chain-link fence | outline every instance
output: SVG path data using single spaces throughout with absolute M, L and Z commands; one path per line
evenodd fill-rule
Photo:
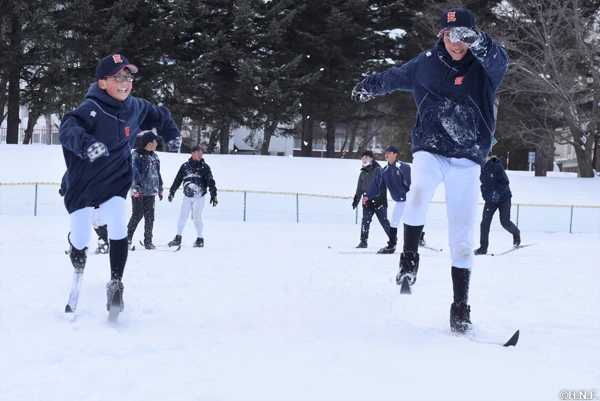
M 360 207 L 355 210 L 351 208 L 352 197 L 330 196 L 292 193 L 225 190 L 221 189 L 218 194 L 219 202 L 218 207 L 212 207 L 207 203 L 202 216 L 207 220 L 288 223 L 315 223 L 360 224 L 361 217 Z M 512 204 L 511 219 L 521 230 L 528 231 L 581 233 L 600 233 L 600 207 L 593 206 Z M 0 184 L 0 216 L 67 216 L 62 197 L 58 193 L 59 183 L 18 183 Z M 162 202 L 156 201 L 156 218 L 175 219 L 179 216 L 182 192 L 178 191 L 172 204 L 167 201 L 167 191 Z M 447 228 L 447 223 L 445 202 L 432 202 L 429 208 L 426 225 L 430 228 Z M 492 230 L 502 230 L 497 212 L 492 224 Z M 479 214 L 482 214 L 483 204 L 479 204 Z M 127 205 L 131 213 L 131 201 Z M 390 207 L 394 203 L 390 199 Z

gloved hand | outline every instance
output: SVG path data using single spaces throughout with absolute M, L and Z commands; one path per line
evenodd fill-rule
M 351 99 L 356 102 L 366 102 L 370 100 L 373 96 L 373 95 L 366 90 L 363 85 L 363 84 L 362 80 L 361 82 L 357 83 L 352 90 L 351 95 Z
M 168 201 L 171 202 L 172 202 L 174 197 L 174 193 L 172 192 L 170 192 L 168 196 Z
M 495 191 L 494 191 L 491 198 L 493 203 L 498 203 L 500 199 L 500 194 Z
M 136 192 L 133 194 L 133 198 L 139 198 L 143 195 L 139 192 Z
M 100 157 L 105 156 L 109 156 L 108 148 L 101 142 L 96 142 L 94 143 L 88 147 L 85 153 L 90 162 L 93 162 Z
M 214 206 L 212 207 L 216 207 L 218 203 L 218 200 L 216 196 L 211 196 L 210 201 L 210 203 Z
M 352 203 L 352 208 L 355 209 L 358 205 L 360 201 L 360 197 L 359 195 L 355 195 Z
M 451 42 L 461 42 L 465 43 L 469 48 L 478 44 L 481 38 L 480 32 L 474 29 L 469 28 L 465 27 L 455 27 L 450 30 L 449 38 Z
M 61 197 L 64 197 L 66 192 L 61 188 L 59 188 L 58 192 Z
M 160 192 L 158 192 L 159 201 L 162 201 L 163 199 L 163 195 L 162 191 Z

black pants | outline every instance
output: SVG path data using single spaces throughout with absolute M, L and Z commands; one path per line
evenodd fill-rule
M 376 210 L 371 209 L 363 206 L 363 214 L 361 226 L 361 241 L 368 239 L 370 229 L 370 225 L 374 214 L 376 215 L 381 225 L 389 237 L 390 223 L 387 217 L 387 208 L 383 207 Z
M 153 234 L 152 234 L 155 215 L 155 196 L 142 196 L 137 198 L 132 197 L 132 215 L 128 225 L 128 232 L 127 236 L 128 240 L 131 240 L 138 225 L 142 218 L 144 218 L 144 243 L 152 243 Z
M 489 232 L 492 219 L 497 209 L 499 210 L 501 226 L 514 236 L 520 235 L 519 229 L 510 221 L 511 201 L 509 198 L 508 200 L 498 203 L 494 203 L 486 202 L 484 206 L 482 221 L 480 227 L 480 246 L 487 249 L 489 244 Z

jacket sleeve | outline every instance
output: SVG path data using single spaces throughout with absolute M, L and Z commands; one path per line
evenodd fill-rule
M 496 171 L 495 178 L 496 176 L 496 183 L 495 192 L 500 193 L 498 194 L 503 194 L 508 190 L 509 186 L 509 180 L 507 175 L 503 167 L 499 162 L 495 165 L 497 166 Z
M 402 163 L 401 164 L 401 173 L 402 171 L 404 177 L 403 181 L 403 185 L 405 189 L 406 193 L 410 191 L 411 181 L 411 168 L 408 164 Z
M 183 180 L 184 169 L 185 163 L 180 167 L 180 168 L 170 188 L 170 193 L 174 194 L 181 184 Z
M 384 72 L 374 74 L 369 76 L 363 80 L 363 88 L 368 92 L 374 95 L 383 95 L 397 90 L 412 91 L 414 81 L 415 81 L 420 63 L 420 56 L 411 60 L 400 67 L 393 67 Z
M 134 172 L 134 179 L 132 184 L 131 191 L 132 195 L 136 195 L 135 194 L 140 192 L 141 188 L 140 187 L 141 176 L 140 172 L 141 168 L 140 167 L 141 159 L 138 152 L 134 150 L 132 157 L 132 161 Z
M 164 188 L 163 187 L 163 181 L 160 170 L 160 160 L 158 156 L 156 154 L 157 170 L 159 182 L 158 192 L 160 193 L 163 192 Z
M 383 178 L 383 168 L 377 175 L 374 180 L 369 187 L 366 196 L 371 200 L 380 195 L 386 188 L 385 182 Z
M 162 106 L 154 106 L 149 102 L 143 99 L 136 99 L 141 102 L 141 109 L 140 128 L 142 131 L 156 129 L 157 134 L 162 138 L 169 148 L 171 150 L 178 150 L 181 145 L 182 139 L 180 131 L 170 114 L 167 108 Z
M 494 91 L 499 87 L 507 71 L 509 62 L 509 58 L 505 50 L 497 43 L 492 39 L 490 35 L 482 31 L 479 31 L 480 37 L 480 41 L 470 48 L 470 49 L 473 54 L 480 62 L 486 71 L 492 82 Z
M 363 179 L 364 173 L 363 175 L 362 170 L 358 178 L 357 187 L 355 192 L 355 196 L 361 196 L 363 195 L 362 186 Z
M 212 172 L 209 166 L 207 165 L 206 164 L 207 170 L 206 177 L 207 185 L 209 189 L 212 198 L 213 197 L 217 197 L 217 190 L 215 181 L 213 177 Z
M 98 142 L 96 138 L 86 132 L 86 122 L 79 116 L 75 113 L 80 109 L 77 109 L 72 112 L 68 113 L 63 117 L 59 131 L 58 137 L 61 144 L 64 148 L 72 152 L 83 159 L 87 159 L 87 150 L 93 143 Z

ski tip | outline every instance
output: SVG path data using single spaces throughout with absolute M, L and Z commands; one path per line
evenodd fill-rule
M 172 252 L 176 252 L 180 250 L 181 249 L 181 245 L 180 245 Z
M 74 311 L 71 307 L 71 306 L 67 304 L 65 308 L 65 313 L 74 313 Z
M 409 282 L 408 277 L 404 277 L 402 281 L 400 290 L 400 294 L 405 295 L 409 295 L 411 294 L 411 290 Z
M 519 339 L 520 331 L 521 330 L 517 330 L 513 335 L 503 346 L 506 347 L 512 346 L 516 346 L 517 343 Z

